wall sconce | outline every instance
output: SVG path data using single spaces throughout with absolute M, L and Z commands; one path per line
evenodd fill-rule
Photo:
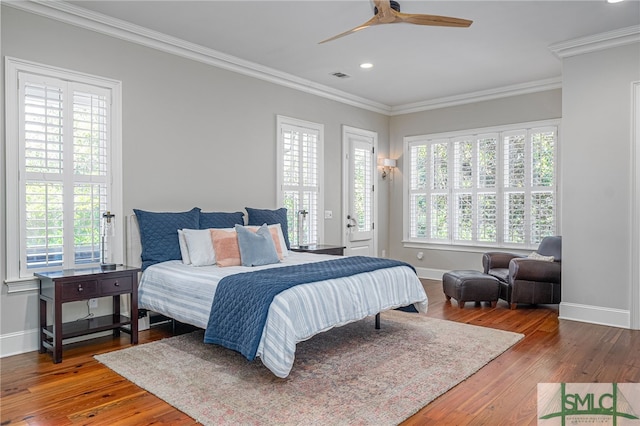
M 393 168 L 395 168 L 398 162 L 394 159 L 387 158 L 383 158 L 382 161 L 382 168 L 383 170 L 382 175 L 382 179 L 386 179 L 387 175 L 393 171 Z

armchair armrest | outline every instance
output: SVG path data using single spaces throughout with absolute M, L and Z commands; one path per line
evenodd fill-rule
M 522 256 L 511 253 L 501 252 L 487 252 L 483 254 L 482 262 L 484 269 L 484 273 L 486 274 L 492 269 L 508 269 L 510 261 L 515 258 L 519 258 Z
M 512 259 L 509 263 L 509 275 L 513 281 L 512 283 L 517 280 L 544 282 L 561 283 L 561 266 L 560 262 L 550 262 L 524 258 L 518 258 L 516 259 Z

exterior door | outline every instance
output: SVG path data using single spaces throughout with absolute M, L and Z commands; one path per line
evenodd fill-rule
M 376 174 L 375 150 L 377 143 L 377 133 L 347 126 L 343 126 L 343 151 L 345 160 L 343 164 L 343 244 L 345 248 L 345 255 L 377 256 L 375 221 L 377 209 L 377 199 L 374 185 Z

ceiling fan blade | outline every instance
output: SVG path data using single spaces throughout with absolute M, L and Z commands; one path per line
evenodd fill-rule
M 377 24 L 379 23 L 377 15 L 371 19 L 363 24 L 359 26 L 344 32 L 332 37 L 319 42 L 318 44 L 322 44 L 339 38 L 343 37 Z
M 399 12 L 400 8 L 398 2 L 390 0 L 373 0 L 375 5 L 375 15 L 370 20 L 359 26 L 322 41 L 317 44 L 322 44 L 340 38 L 377 24 L 404 23 L 434 26 L 463 27 L 469 27 L 473 21 L 469 20 L 451 17 L 434 15 L 420 14 L 411 14 Z
M 473 21 L 464 19 L 444 16 L 420 14 L 410 14 L 397 12 L 393 11 L 398 19 L 394 22 L 402 22 L 420 25 L 440 26 L 459 27 L 469 27 Z

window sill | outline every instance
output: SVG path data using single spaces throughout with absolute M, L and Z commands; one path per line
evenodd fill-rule
M 8 293 L 17 293 L 31 291 L 35 291 L 39 290 L 39 280 L 33 276 L 28 278 L 24 278 L 8 279 L 4 281 L 8 288 Z
M 491 251 L 506 251 L 518 254 L 528 254 L 532 251 L 536 250 L 537 247 L 518 247 L 502 245 L 454 245 L 447 243 L 438 243 L 409 240 L 402 240 L 403 248 L 435 250 L 444 251 L 478 253 L 485 253 Z

